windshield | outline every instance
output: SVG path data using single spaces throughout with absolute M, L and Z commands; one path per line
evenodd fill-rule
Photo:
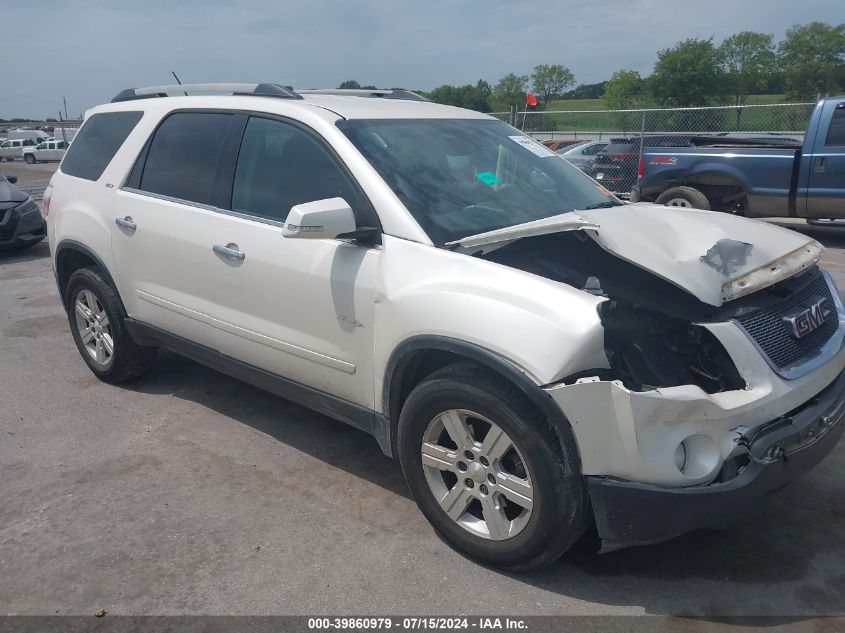
M 338 126 L 379 173 L 409 210 L 434 243 L 441 244 L 476 234 L 561 214 L 573 210 L 620 204 L 612 195 L 576 168 L 539 143 L 502 122 L 493 120 L 400 119 L 396 120 L 354 120 L 338 122 Z

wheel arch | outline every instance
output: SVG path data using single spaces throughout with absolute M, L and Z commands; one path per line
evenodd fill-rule
M 66 296 L 67 283 L 74 271 L 86 267 L 95 267 L 115 291 L 118 296 L 121 310 L 126 314 L 125 308 L 114 280 L 108 268 L 99 256 L 90 248 L 80 242 L 70 239 L 64 239 L 57 244 L 54 263 L 57 283 L 61 300 L 67 311 Z
M 386 365 L 382 391 L 382 410 L 384 418 L 390 426 L 391 448 L 395 456 L 399 415 L 405 400 L 415 386 L 436 370 L 450 364 L 468 362 L 481 366 L 503 377 L 523 393 L 529 401 L 541 411 L 557 435 L 567 459 L 567 470 L 580 476 L 581 468 L 577 442 L 567 419 L 551 397 L 520 368 L 504 357 L 479 345 L 450 337 L 435 335 L 418 335 L 407 339 L 398 345 L 391 354 Z

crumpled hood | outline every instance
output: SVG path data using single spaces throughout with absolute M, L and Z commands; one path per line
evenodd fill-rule
M 468 249 L 538 235 L 582 229 L 606 251 L 679 287 L 705 303 L 715 306 L 774 284 L 812 266 L 820 258 L 823 248 L 817 241 L 800 233 L 762 222 L 718 212 L 675 208 L 646 203 L 637 203 L 614 207 L 574 212 L 464 238 L 454 243 Z

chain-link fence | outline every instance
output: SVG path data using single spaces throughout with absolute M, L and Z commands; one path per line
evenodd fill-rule
M 778 104 L 665 109 L 544 111 L 538 112 L 501 112 L 492 114 L 542 141 L 613 191 L 624 196 L 635 185 L 641 152 L 650 148 L 669 147 L 685 147 L 707 143 L 762 143 L 774 145 L 790 145 L 802 142 L 806 126 L 814 103 Z

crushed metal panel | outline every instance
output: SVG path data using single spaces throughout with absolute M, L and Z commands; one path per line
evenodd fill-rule
M 583 219 L 600 227 L 585 231 L 603 248 L 612 254 L 652 273 L 688 292 L 703 302 L 715 306 L 773 284 L 806 268 L 817 262 L 824 248 L 814 240 L 802 234 L 766 223 L 717 212 L 689 209 L 680 209 L 645 203 L 639 203 L 619 207 L 579 212 Z
M 459 246 L 464 249 L 470 249 L 482 246 L 511 241 L 522 238 L 567 231 L 580 230 L 587 228 L 596 229 L 600 227 L 593 222 L 587 221 L 577 213 L 569 212 L 554 216 L 469 236 L 455 241 L 447 242 L 446 246 Z

